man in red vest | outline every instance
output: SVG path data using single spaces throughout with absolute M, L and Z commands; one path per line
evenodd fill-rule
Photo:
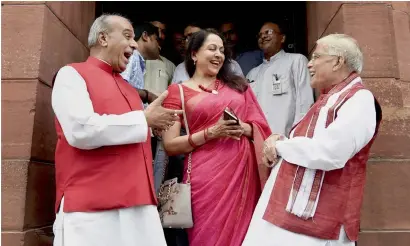
M 53 228 L 55 236 L 54 245 L 61 246 L 133 246 L 137 245 L 152 246 L 166 246 L 165 240 L 159 216 L 156 207 L 157 203 L 153 183 L 152 158 L 149 135 L 149 127 L 166 131 L 178 118 L 181 111 L 170 110 L 160 107 L 167 95 L 166 91 L 144 110 L 138 92 L 121 77 L 120 73 L 125 70 L 130 56 L 136 47 L 132 25 L 127 19 L 117 15 L 102 15 L 95 20 L 90 30 L 88 41 L 91 56 L 85 62 L 70 64 L 60 69 L 56 77 L 52 93 L 52 105 L 56 118 L 56 129 L 58 138 L 55 157 L 56 177 L 56 218 Z
M 365 180 L 366 166 L 371 146 L 376 137 L 381 119 L 381 108 L 371 92 L 365 88 L 358 74 L 362 71 L 363 56 L 355 39 L 343 34 L 332 34 L 317 40 L 317 46 L 308 65 L 312 77 L 311 86 L 321 91 L 321 95 L 305 116 L 294 126 L 288 138 L 278 135 L 273 135 L 265 142 L 263 162 L 273 168 L 257 206 L 243 245 L 248 246 L 322 246 L 326 245 L 345 246 L 353 246 L 358 237 L 360 222 L 360 210 L 362 203 Z

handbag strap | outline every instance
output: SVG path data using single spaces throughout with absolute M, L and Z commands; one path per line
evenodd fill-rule
M 180 93 L 181 102 L 182 106 L 184 123 L 186 131 L 189 137 L 190 133 L 186 115 L 185 106 L 184 96 L 183 89 L 181 84 L 178 84 L 179 89 Z M 186 183 L 189 184 L 191 183 L 191 178 L 192 160 L 192 152 L 190 152 L 188 156 L 188 161 L 187 174 L 187 178 Z

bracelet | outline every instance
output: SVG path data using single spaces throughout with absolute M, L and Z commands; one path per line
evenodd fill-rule
M 194 149 L 198 147 L 193 141 L 192 139 L 192 135 L 189 135 L 188 140 L 188 141 L 192 148 L 193 146 Z
M 204 131 L 204 140 L 207 142 L 209 138 L 208 137 L 208 129 L 210 128 L 206 128 Z

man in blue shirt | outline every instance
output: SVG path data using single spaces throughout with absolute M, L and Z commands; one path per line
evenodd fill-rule
M 135 88 L 137 89 L 141 98 L 144 103 L 149 103 L 155 100 L 157 97 L 156 95 L 144 89 L 144 76 L 146 68 L 145 64 L 145 60 L 154 60 L 158 59 L 161 47 L 160 47 L 158 42 L 159 34 L 158 28 L 150 23 L 144 23 L 139 25 L 134 28 L 135 32 L 135 39 L 137 42 L 137 47 L 130 58 L 125 71 L 121 73 L 122 77 Z

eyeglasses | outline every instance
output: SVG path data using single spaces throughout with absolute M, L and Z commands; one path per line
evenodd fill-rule
M 312 61 L 312 62 L 323 56 L 330 56 L 339 57 L 338 55 L 334 55 L 323 53 L 313 53 L 311 56 L 310 61 Z
M 265 32 L 261 32 L 255 36 L 257 37 L 255 38 L 259 39 L 263 37 L 264 36 L 270 36 L 274 34 L 274 33 L 277 34 L 281 34 L 281 33 L 272 29 L 268 29 L 268 30 L 263 31 Z

